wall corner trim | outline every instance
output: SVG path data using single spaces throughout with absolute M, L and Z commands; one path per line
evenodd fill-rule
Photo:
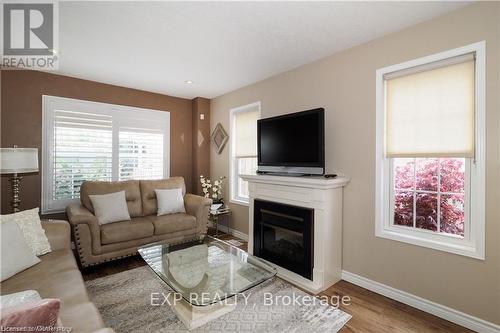
M 341 279 L 369 290 L 418 309 L 449 321 L 477 332 L 486 333 L 496 333 L 500 332 L 500 326 L 479 318 L 445 306 L 398 289 L 394 288 L 347 271 L 343 270 Z

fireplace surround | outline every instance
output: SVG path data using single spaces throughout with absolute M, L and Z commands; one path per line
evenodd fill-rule
M 348 177 L 326 178 L 320 176 L 296 177 L 269 175 L 242 175 L 242 179 L 249 181 L 249 232 L 248 251 L 274 265 L 280 277 L 312 293 L 319 293 L 340 280 L 342 267 L 342 196 L 343 188 L 349 181 Z M 298 260 L 293 266 L 285 260 L 280 261 L 284 256 L 281 252 L 297 250 L 306 243 L 300 231 L 294 234 L 287 233 L 273 225 L 276 220 L 281 221 L 279 227 L 286 226 L 289 230 L 293 224 L 285 218 L 295 215 L 292 209 L 302 209 L 312 215 L 311 222 L 311 264 L 307 266 L 302 265 L 305 260 Z M 262 202 L 288 207 L 283 211 L 277 211 L 264 206 L 264 221 L 266 225 L 261 226 L 262 214 Z M 271 247 L 281 245 L 282 249 L 276 250 Z

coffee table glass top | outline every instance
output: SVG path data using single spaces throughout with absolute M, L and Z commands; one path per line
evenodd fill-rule
M 210 236 L 202 236 L 187 242 L 172 244 L 162 242 L 150 244 L 140 248 L 139 253 L 154 272 L 177 293 L 181 294 L 184 300 L 195 306 L 204 306 L 216 303 L 245 291 L 273 277 L 276 273 L 276 269 L 262 260 L 226 242 Z

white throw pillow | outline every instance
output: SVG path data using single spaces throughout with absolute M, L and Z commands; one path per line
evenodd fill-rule
M 126 200 L 125 191 L 122 191 L 113 193 L 101 195 L 88 195 L 91 201 L 94 209 L 95 215 L 100 225 L 114 222 L 131 220 L 128 210 Z
M 155 189 L 157 200 L 158 211 L 157 212 L 157 216 L 176 213 L 185 213 L 184 201 L 181 188 L 177 188 L 173 189 Z
M 42 300 L 38 292 L 34 290 L 26 290 L 24 291 L 18 292 L 10 294 L 0 296 L 0 309 L 13 306 L 16 306 L 24 303 Z
M 0 218 L 2 222 L 15 221 L 21 230 L 26 242 L 34 254 L 38 256 L 51 252 L 50 244 L 45 234 L 45 231 L 42 227 L 40 218 L 38 214 L 39 208 L 36 208 L 19 212 L 13 214 L 3 215 Z
M 14 220 L 2 221 L 0 223 L 1 247 L 0 281 L 3 281 L 16 274 L 40 262 L 40 259 L 36 257 L 27 243 L 20 228 Z

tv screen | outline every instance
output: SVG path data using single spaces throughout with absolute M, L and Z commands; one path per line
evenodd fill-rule
M 263 166 L 286 167 L 308 167 L 324 169 L 324 108 L 310 110 L 259 120 L 257 128 L 258 132 L 258 159 L 259 171 L 280 171 L 276 170 L 261 168 Z M 309 172 L 305 169 L 304 173 L 319 173 L 317 172 Z M 294 170 L 300 172 L 300 170 Z

